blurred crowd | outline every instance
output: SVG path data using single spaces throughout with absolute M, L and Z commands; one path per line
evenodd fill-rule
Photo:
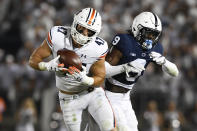
M 74 13 L 82 8 L 89 7 L 93 7 L 101 13 L 102 19 L 102 29 L 100 36 L 110 43 L 113 37 L 117 33 L 124 32 L 129 29 L 135 16 L 143 11 L 151 11 L 157 14 L 160 18 L 163 25 L 163 29 L 161 41 L 164 47 L 164 52 L 166 57 L 178 66 L 180 73 L 179 77 L 173 78 L 162 72 L 159 68 L 152 64 L 148 68 L 142 79 L 139 80 L 131 94 L 131 99 L 137 116 L 139 121 L 139 127 L 140 131 L 197 131 L 197 81 L 195 80 L 197 77 L 197 0 L 0 0 L 0 42 L 1 40 L 0 49 L 0 130 L 3 131 L 63 131 L 64 127 L 62 121 L 61 112 L 58 105 L 57 92 L 55 85 L 54 74 L 49 72 L 41 72 L 31 69 L 28 64 L 29 57 L 33 50 L 41 44 L 50 28 L 55 25 L 62 25 L 71 26 Z

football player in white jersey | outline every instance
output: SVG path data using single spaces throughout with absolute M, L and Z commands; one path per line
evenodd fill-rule
M 106 74 L 107 78 L 105 84 L 106 94 L 110 101 L 114 110 L 116 118 L 117 126 L 118 131 L 138 131 L 138 122 L 131 104 L 130 97 L 130 92 L 132 88 L 139 78 L 139 77 L 143 75 L 145 69 L 151 61 L 152 62 L 158 65 L 162 68 L 164 72 L 166 72 L 172 76 L 178 76 L 178 70 L 175 64 L 167 60 L 163 55 L 163 49 L 162 44 L 158 42 L 162 31 L 162 27 L 161 22 L 158 16 L 151 12 L 143 12 L 135 17 L 131 28 L 128 33 L 123 34 L 119 34 L 115 36 L 112 42 L 112 48 L 108 54 L 106 58 Z
M 81 124 L 83 120 L 83 111 L 87 109 L 99 126 L 100 130 L 105 131 L 115 131 L 115 120 L 113 112 L 109 102 L 106 97 L 103 88 L 100 87 L 104 81 L 105 75 L 105 57 L 108 51 L 108 45 L 104 40 L 97 36 L 101 29 L 101 17 L 99 13 L 95 9 L 91 8 L 84 8 L 74 15 L 74 20 L 71 27 L 59 26 L 55 26 L 51 28 L 46 39 L 43 42 L 32 54 L 29 60 L 29 63 L 32 68 L 39 70 L 54 71 L 56 76 L 56 85 L 59 90 L 59 94 L 60 104 L 62 110 L 65 123 L 67 131 L 83 131 L 87 128 Z M 80 71 L 74 68 L 66 69 L 62 67 L 58 60 L 60 56 L 57 56 L 57 50 L 64 48 L 75 51 L 79 55 L 83 65 L 83 71 Z M 52 55 L 55 58 L 48 62 L 44 62 L 44 59 Z M 73 72 L 68 75 L 63 75 L 62 72 L 66 71 Z

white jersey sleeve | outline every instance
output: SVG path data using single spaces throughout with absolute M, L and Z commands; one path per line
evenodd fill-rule
M 52 27 L 48 33 L 47 37 L 46 41 L 47 39 L 47 43 L 50 48 L 51 48 L 52 52 L 57 52 L 57 50 L 64 48 L 65 39 L 63 38 L 67 37 L 67 34 L 68 36 L 70 30 L 68 30 L 70 29 L 64 26 L 55 26 L 53 27 Z
M 99 37 L 96 37 L 95 40 L 94 40 L 88 44 L 81 48 L 77 50 L 76 49 L 76 53 L 80 56 L 82 63 L 86 63 L 86 64 L 90 63 L 94 63 L 96 61 L 100 59 L 105 59 L 105 57 L 108 52 L 108 46 L 107 42 Z
M 96 48 L 96 52 L 98 52 L 99 58 L 97 59 L 104 59 L 106 56 L 108 52 L 108 45 L 106 41 L 99 37 L 96 37 L 95 43 L 96 42 L 98 46 L 101 46 L 101 49 L 99 50 L 98 51 L 96 47 L 95 50 Z

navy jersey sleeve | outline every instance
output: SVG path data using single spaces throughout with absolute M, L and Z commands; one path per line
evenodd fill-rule
M 153 52 L 154 51 L 163 55 L 164 54 L 163 47 L 161 43 L 159 43 L 153 48 Z
M 119 34 L 115 36 L 112 42 L 112 45 L 117 49 L 124 54 L 125 50 L 126 50 L 128 49 L 124 49 L 128 47 L 127 43 L 128 44 L 130 43 L 124 41 L 128 38 L 124 37 L 126 36 L 122 34 Z

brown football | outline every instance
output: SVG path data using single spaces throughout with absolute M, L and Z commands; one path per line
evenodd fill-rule
M 71 66 L 75 66 L 77 69 L 82 70 L 82 63 L 79 56 L 74 52 L 74 51 L 63 48 L 64 49 L 61 49 L 57 51 L 57 55 L 60 55 L 59 62 L 64 64 L 65 69 L 66 68 L 69 68 Z

